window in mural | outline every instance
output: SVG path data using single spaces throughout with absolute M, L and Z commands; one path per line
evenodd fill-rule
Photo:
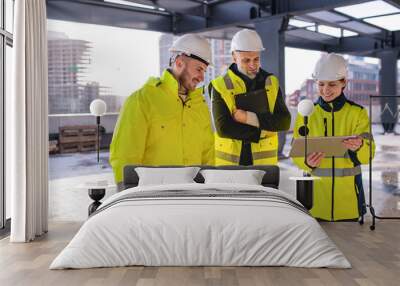
M 11 77 L 13 61 L 12 63 L 13 23 L 13 18 L 14 0 L 0 0 L 0 55 L 1 61 L 0 72 L 0 228 L 7 232 L 9 229 L 11 215 L 10 210 L 10 193 L 6 190 L 9 190 L 6 185 L 6 174 L 7 170 L 3 169 L 7 155 L 6 149 L 7 143 L 5 134 L 7 126 L 6 127 L 4 120 L 7 107 L 7 102 L 11 95 Z

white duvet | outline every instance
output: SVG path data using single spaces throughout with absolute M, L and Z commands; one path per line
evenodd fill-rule
M 49 269 L 105 267 L 136 265 L 157 266 L 278 266 L 351 268 L 350 263 L 323 230 L 315 219 L 291 205 L 254 198 L 186 198 L 178 198 L 164 199 L 147 199 L 120 202 L 107 208 L 87 220 L 72 240 L 51 264 Z M 264 190 L 285 196 L 281 191 L 260 186 L 231 184 L 181 184 L 174 185 L 136 187 L 116 194 L 105 201 L 102 206 L 131 192 L 174 190 L 202 190 L 206 189 L 227 190 Z

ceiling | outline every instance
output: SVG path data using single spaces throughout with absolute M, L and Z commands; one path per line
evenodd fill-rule
M 276 20 L 282 23 L 281 30 L 285 35 L 285 46 L 300 48 L 343 53 L 374 56 L 382 50 L 400 50 L 400 0 L 371 1 L 349 0 L 212 0 L 205 1 L 201 0 L 47 0 L 47 10 L 48 18 L 69 21 L 113 26 L 126 28 L 150 30 L 167 33 L 180 34 L 191 32 L 200 33 L 208 37 L 230 39 L 236 31 L 245 27 L 254 29 L 256 23 L 266 23 L 270 20 Z M 363 6 L 351 6 L 359 4 Z

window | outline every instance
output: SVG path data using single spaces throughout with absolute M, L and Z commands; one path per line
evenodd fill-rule
M 0 236 L 2 236 L 5 231 L 9 231 L 9 229 L 5 229 L 5 225 L 9 226 L 9 222 L 10 214 L 10 194 L 6 192 L 5 183 L 6 185 L 5 177 L 5 154 L 7 154 L 5 149 L 6 145 L 6 138 L 5 134 L 6 128 L 4 120 L 8 96 L 11 92 L 11 82 L 12 60 L 12 42 L 14 1 L 12 0 L 0 0 L 0 64 L 1 62 L 0 71 Z
M 127 96 L 139 88 L 152 76 L 159 76 L 164 68 L 168 67 L 171 53 L 168 51 L 174 39 L 173 34 L 162 34 L 154 32 L 54 20 L 48 19 L 48 43 L 49 139 L 49 202 L 49 219 L 83 220 L 87 217 L 86 199 L 77 204 L 71 204 L 71 201 L 75 202 L 77 197 L 66 180 L 85 182 L 95 179 L 100 175 L 110 183 L 114 181 L 109 161 L 108 149 L 121 105 Z M 89 103 L 96 98 L 102 98 L 107 103 L 107 114 L 101 118 L 100 159 L 101 169 L 97 161 L 96 151 L 96 145 L 93 136 L 77 136 L 70 141 L 66 142 L 63 130 L 73 130 L 81 125 L 91 125 L 96 124 L 95 118 L 89 114 Z M 215 61 L 214 68 L 208 70 L 205 81 L 208 82 L 221 73 L 231 63 L 230 41 L 211 40 Z M 85 199 L 87 195 L 78 189 Z
M 47 23 L 48 35 L 48 80 L 49 134 L 49 219 L 75 220 L 80 221 L 87 216 L 87 205 L 84 199 L 75 204 L 70 202 L 76 202 L 81 193 L 86 200 L 87 195 L 78 189 L 67 187 L 70 181 L 89 182 L 98 178 L 106 179 L 110 183 L 114 182 L 112 171 L 109 162 L 109 147 L 120 108 L 127 97 L 145 83 L 150 76 L 160 76 L 160 33 L 155 32 L 73 22 L 59 21 L 48 19 Z M 106 103 L 108 112 L 101 118 L 100 137 L 99 165 L 97 161 L 97 142 L 96 131 L 85 134 L 80 127 L 88 125 L 90 130 L 96 130 L 96 120 L 89 112 L 90 103 L 97 98 L 102 98 Z M 79 135 L 71 138 L 67 138 L 69 134 L 74 133 Z
M 14 4 L 14 0 L 5 0 L 5 15 L 6 13 L 5 22 L 5 30 L 9 32 L 9 33 L 13 33 L 13 24 L 14 16 L 13 18 Z
M 5 112 L 4 103 L 4 76 L 3 72 L 4 68 L 4 50 L 5 38 L 2 33 L 0 44 L 0 61 L 2 64 L 0 68 L 0 228 L 3 228 L 5 223 L 5 196 L 4 189 L 5 191 L 4 184 L 5 173 L 4 166 L 4 153 L 5 155 L 4 140 L 5 136 L 4 131 L 4 110 Z
M 48 20 L 48 55 L 49 87 L 49 115 L 89 113 L 89 103 L 96 98 L 102 98 L 107 104 L 107 113 L 118 113 L 125 98 L 142 85 L 151 76 L 159 76 L 159 33 L 154 32 L 78 23 L 52 20 Z
M 354 79 L 362 79 L 363 77 L 362 78 L 362 73 L 358 72 L 355 71 L 354 74 Z
M 353 86 L 354 88 L 354 90 L 361 90 L 362 88 L 362 84 L 358 82 L 355 82 Z

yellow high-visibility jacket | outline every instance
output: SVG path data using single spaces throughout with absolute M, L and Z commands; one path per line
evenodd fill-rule
M 374 156 L 375 150 L 375 144 L 372 136 L 369 132 L 369 119 L 366 111 L 362 106 L 350 101 L 342 94 L 331 103 L 327 103 L 320 97 L 314 106 L 314 111 L 309 117 L 308 123 L 309 137 L 324 136 L 345 136 L 358 135 L 363 138 L 363 143 L 360 149 L 355 152 L 348 150 L 343 157 L 331 157 L 323 159 L 320 166 L 312 169 L 304 163 L 304 157 L 293 158 L 294 163 L 302 169 L 310 172 L 312 176 L 320 177 L 322 179 L 314 181 L 314 201 L 311 213 L 314 217 L 329 221 L 357 219 L 360 216 L 365 213 L 365 201 L 361 175 L 361 164 L 368 164 L 369 160 L 370 144 L 372 144 L 372 156 Z M 300 115 L 297 116 L 293 135 L 294 139 L 300 137 L 299 130 L 304 124 L 304 118 Z
M 214 114 L 214 121 L 216 126 L 215 141 L 215 161 L 216 165 L 239 165 L 242 146 L 242 140 L 235 139 L 225 136 L 218 125 L 218 114 Z M 257 142 L 251 142 L 251 149 L 253 165 L 277 165 L 277 161 L 278 138 L 276 130 L 270 131 L 264 130 L 260 130 L 258 134 L 260 134 L 257 138 Z M 213 89 L 220 94 L 229 110 L 231 115 L 236 108 L 235 103 L 235 95 L 246 93 L 246 86 L 243 80 L 230 69 L 228 69 L 226 74 L 215 78 L 211 83 Z M 273 114 L 278 95 L 280 92 L 278 78 L 271 74 L 266 79 L 265 86 L 265 90 L 269 108 L 268 113 Z M 290 124 L 290 115 L 289 112 L 288 122 L 288 128 Z M 214 99 L 213 101 L 213 110 L 214 108 Z
M 152 165 L 214 165 L 214 141 L 209 111 L 203 95 L 203 88 L 199 88 L 189 94 L 184 104 L 178 94 L 178 82 L 169 71 L 165 70 L 160 78 L 150 78 L 142 87 L 127 98 L 121 110 L 114 132 L 110 150 L 110 163 L 113 169 L 116 183 L 120 183 L 123 179 L 123 167 L 129 164 Z

